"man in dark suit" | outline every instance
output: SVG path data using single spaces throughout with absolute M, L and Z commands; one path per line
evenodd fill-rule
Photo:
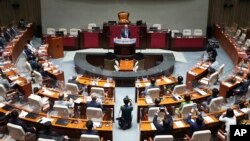
M 92 100 L 88 102 L 87 101 L 86 107 L 91 107 L 98 108 L 102 108 L 102 104 L 96 101 L 97 99 L 98 98 L 94 95 L 90 96 L 92 97 Z
M 124 38 L 130 38 L 130 29 L 129 31 L 128 26 L 129 25 L 125 24 L 123 29 L 121 31 L 121 37 Z
M 30 132 L 35 133 L 36 130 L 35 127 L 28 127 L 27 124 L 18 118 L 19 114 L 17 111 L 18 110 L 14 110 L 10 113 L 10 117 L 9 122 L 10 123 L 21 126 L 24 130 L 26 132 Z
M 88 120 L 86 123 L 86 126 L 87 130 L 85 131 L 80 132 L 83 134 L 94 135 L 98 135 L 98 132 L 96 130 L 92 130 L 93 126 L 93 124 L 92 120 Z
M 133 110 L 132 103 L 131 99 L 127 96 L 123 99 L 125 105 L 121 106 L 120 110 L 121 114 L 121 117 L 119 121 L 119 125 L 122 129 L 126 130 L 124 129 L 129 129 L 131 127 L 132 117 L 132 112 Z M 130 106 L 129 104 L 130 102 Z

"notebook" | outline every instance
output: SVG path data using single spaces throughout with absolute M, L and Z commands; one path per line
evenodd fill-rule
M 4 109 L 6 111 L 10 111 L 15 108 L 13 108 L 13 107 L 9 105 L 6 105 L 1 108 Z
M 24 117 L 32 119 L 36 119 L 38 116 L 38 114 L 34 113 L 29 113 Z
M 57 121 L 55 123 L 59 125 L 62 125 L 67 126 L 67 125 L 70 121 L 66 119 L 57 119 Z

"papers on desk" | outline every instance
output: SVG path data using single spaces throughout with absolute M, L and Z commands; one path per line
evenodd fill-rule
M 234 109 L 234 112 L 235 116 L 240 116 L 241 114 L 241 113 Z
M 98 122 L 94 121 L 93 124 L 93 126 L 97 128 L 101 128 L 102 126 L 102 122 Z
M 205 121 L 207 121 L 209 123 L 214 121 L 210 116 L 206 116 L 204 117 Z
M 25 111 L 21 111 L 20 115 L 19 113 L 19 118 L 23 118 L 29 113 Z
M 154 103 L 151 97 L 150 96 L 146 96 L 145 98 L 145 102 L 148 104 L 153 104 Z
M 91 81 L 91 85 L 98 85 L 98 82 L 94 81 Z
M 172 80 L 168 79 L 170 78 L 164 77 L 163 78 L 166 83 L 172 83 Z
M 184 100 L 180 95 L 176 94 L 172 94 L 172 96 L 175 100 L 179 101 L 180 100 Z
M 45 117 L 43 117 L 40 121 L 41 124 L 43 124 L 49 121 L 52 122 L 53 120 L 53 119 Z
M 194 88 L 194 92 L 195 91 L 202 95 L 206 95 L 207 93 L 204 91 L 198 88 Z
M 184 127 L 184 125 L 182 121 L 177 121 L 173 122 L 175 123 L 177 127 Z
M 78 98 L 73 102 L 79 104 L 80 103 L 84 100 L 82 98 Z
M 110 83 L 106 83 L 105 82 L 104 87 L 111 87 L 111 84 Z
M 232 84 L 228 82 L 224 82 L 223 84 L 228 87 L 231 87 L 232 85 Z
M 0 103 L 0 108 L 4 107 L 6 105 L 4 103 Z
M 198 74 L 192 71 L 188 71 L 188 73 L 195 76 L 196 75 Z
M 47 95 L 52 95 L 54 93 L 49 90 L 45 89 L 43 93 Z
M 146 84 L 145 82 L 145 86 L 149 86 L 150 84 L 150 82 L 147 82 Z
M 151 127 L 152 130 L 156 130 L 156 128 L 153 123 L 150 123 Z
M 87 96 L 86 98 L 86 102 L 91 101 L 91 99 L 92 101 L 91 96 Z
M 13 81 L 19 78 L 19 77 L 20 76 L 16 75 L 8 78 L 12 81 Z
M 17 80 L 16 79 L 15 83 L 19 84 L 23 82 L 21 80 Z

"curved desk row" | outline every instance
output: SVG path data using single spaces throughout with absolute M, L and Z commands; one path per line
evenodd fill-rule
M 162 76 L 160 75 L 168 76 L 172 74 L 174 68 L 175 60 L 173 53 L 168 53 L 160 54 L 162 57 L 162 62 L 158 65 L 153 67 L 146 70 L 141 70 L 134 72 L 127 72 L 113 71 L 102 69 L 101 67 L 97 67 L 91 64 L 87 61 L 87 56 L 91 53 L 76 53 L 74 58 L 74 62 L 76 67 L 76 71 L 77 73 L 89 76 L 102 77 L 106 78 L 110 77 L 114 79 L 116 83 L 116 86 L 120 86 L 124 84 L 134 86 L 136 78 L 140 78 L 154 76 Z M 153 54 L 144 54 L 147 55 L 155 55 Z
M 66 135 L 70 137 L 71 138 L 80 138 L 81 132 L 82 130 L 86 130 L 86 129 L 85 125 L 87 120 L 83 119 L 68 118 L 68 119 L 52 116 L 51 117 L 47 117 L 47 115 L 42 113 L 33 113 L 29 111 L 22 109 L 22 107 L 18 107 L 13 105 L 9 105 L 1 103 L 0 107 L 0 111 L 1 113 L 5 113 L 14 109 L 18 109 L 20 111 L 19 118 L 29 124 L 36 127 L 38 131 L 43 129 L 42 124 L 42 123 L 46 121 L 50 121 L 52 122 L 53 130 L 57 132 L 61 135 Z M 106 140 L 108 140 L 112 141 L 112 129 L 113 131 L 112 122 L 110 121 L 103 121 L 102 124 L 102 126 L 95 129 L 96 130 L 99 132 L 100 137 L 102 137 Z M 63 122 L 67 124 L 63 124 L 65 125 L 59 123 L 59 121 L 65 121 Z M 33 116 L 28 116 L 28 115 L 32 115 Z

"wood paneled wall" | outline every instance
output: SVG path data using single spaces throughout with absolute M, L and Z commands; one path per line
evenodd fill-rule
M 17 22 L 18 20 L 22 18 L 28 21 L 34 22 L 37 25 L 41 25 L 41 7 L 40 0 L 0 0 L 0 26 L 4 26 L 7 25 L 13 21 Z
M 208 25 L 210 28 L 213 24 L 218 23 L 222 23 L 226 25 L 230 25 L 234 22 L 238 23 L 238 25 L 243 27 L 250 26 L 250 0 L 209 0 Z M 41 0 L 0 0 L 0 26 L 1 26 L 9 24 L 12 20 L 17 21 L 21 18 L 23 18 L 29 21 L 36 23 L 37 25 L 41 25 Z M 19 6 L 18 8 L 14 8 L 12 4 L 18 4 Z
M 209 26 L 211 26 L 216 23 L 221 23 L 225 25 L 231 25 L 235 22 L 236 23 L 240 26 L 243 27 L 250 26 L 250 0 L 210 0 L 209 3 L 208 27 Z

